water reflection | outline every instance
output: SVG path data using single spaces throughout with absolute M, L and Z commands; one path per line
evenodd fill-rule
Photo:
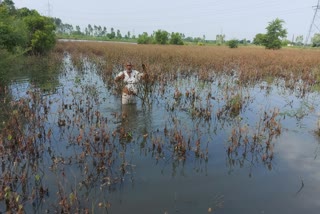
M 122 118 L 121 123 L 119 126 L 129 131 L 137 131 L 139 136 L 140 135 L 147 135 L 151 127 L 150 114 L 150 110 L 146 109 L 140 107 L 135 104 L 129 104 L 125 105 L 121 105 L 121 116 Z

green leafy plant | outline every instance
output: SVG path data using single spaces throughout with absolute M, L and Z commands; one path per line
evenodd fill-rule
M 234 39 L 232 41 L 231 39 L 228 43 L 228 46 L 231 48 L 238 48 L 238 40 Z

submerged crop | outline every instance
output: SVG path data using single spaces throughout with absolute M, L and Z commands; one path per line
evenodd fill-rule
M 130 202 L 148 198 L 151 191 L 156 200 L 133 208 L 133 212 L 145 210 L 149 212 L 166 210 L 171 211 L 199 210 L 212 211 L 233 206 L 227 201 L 234 200 L 233 195 L 257 189 L 270 198 L 274 197 L 270 186 L 264 185 L 274 178 L 273 174 L 280 174 L 282 167 L 287 167 L 288 150 L 303 143 L 306 150 L 314 141 L 313 131 L 318 129 L 315 113 L 319 111 L 319 95 L 311 90 L 317 82 L 309 82 L 317 73 L 299 77 L 299 64 L 288 74 L 288 64 L 277 58 L 284 53 L 291 57 L 285 60 L 303 60 L 292 50 L 273 52 L 253 48 L 232 50 L 216 47 L 171 47 L 159 47 L 156 52 L 153 46 L 144 46 L 117 44 L 99 44 L 100 48 L 94 43 L 65 43 L 58 45 L 57 51 L 64 54 L 63 66 L 51 91 L 36 84 L 16 83 L 6 89 L 10 98 L 2 99 L 2 109 L 6 116 L 1 118 L 0 147 L 0 212 L 43 212 L 51 210 L 58 212 L 80 212 L 117 213 L 130 208 Z M 139 102 L 135 105 L 121 105 L 121 91 L 113 82 L 114 76 L 122 67 L 121 63 L 132 56 L 136 69 L 149 73 L 148 78 L 139 85 Z M 304 62 L 305 69 L 316 68 L 313 59 L 319 53 L 306 51 L 310 56 Z M 271 60 L 277 67 L 269 74 L 261 67 Z M 286 139 L 298 139 L 301 134 L 306 142 L 297 143 Z M 247 175 L 258 182 L 246 182 Z M 254 72 L 244 69 L 256 65 Z M 270 176 L 265 181 L 260 174 Z M 248 185 L 259 184 L 245 188 L 244 182 Z M 290 171 L 293 178 L 297 171 Z M 276 167 L 277 173 L 269 173 Z M 240 186 L 237 179 L 242 179 Z

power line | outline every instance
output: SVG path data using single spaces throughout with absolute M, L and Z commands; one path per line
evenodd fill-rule
M 312 22 L 310 26 L 308 34 L 305 41 L 305 44 L 306 46 L 309 41 L 309 39 L 311 34 L 314 30 L 315 28 L 319 33 L 320 31 L 320 17 L 318 16 L 319 14 L 318 15 L 318 10 L 320 10 L 320 0 L 318 0 L 317 6 L 313 6 L 315 7 L 315 12 L 313 17 Z

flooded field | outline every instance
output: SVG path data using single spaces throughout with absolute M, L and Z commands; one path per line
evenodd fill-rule
M 264 81 L 242 86 L 237 72 L 225 74 L 213 74 L 208 82 L 195 75 L 186 75 L 181 72 L 169 81 L 154 82 L 150 84 L 141 83 L 138 103 L 134 105 L 122 105 L 119 90 L 112 81 L 108 81 L 97 63 L 83 57 L 81 63 L 81 68 L 74 63 L 66 53 L 58 77 L 40 77 L 48 80 L 46 86 L 40 86 L 36 80 L 30 81 L 30 76 L 17 76 L 6 90 L 12 101 L 2 98 L 0 154 L 1 165 L 0 184 L 0 213 L 8 211 L 34 213 L 189 213 L 319 213 L 320 175 L 319 169 L 320 163 L 319 111 L 320 97 L 318 92 L 306 91 L 304 81 L 294 83 L 294 87 L 288 87 L 288 82 L 280 78 L 268 82 Z

